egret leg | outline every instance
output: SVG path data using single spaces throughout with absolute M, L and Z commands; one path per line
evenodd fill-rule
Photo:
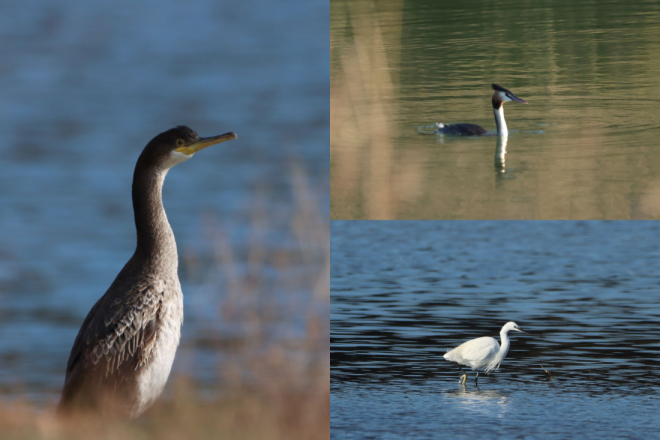
M 479 373 L 478 369 L 477 372 L 474 383 L 475 385 L 476 386 L 477 386 L 477 382 L 479 374 Z
M 459 380 L 459 384 L 460 382 L 464 387 L 467 380 L 467 375 L 465 371 L 463 370 L 459 364 L 456 364 L 460 371 L 463 373 Z

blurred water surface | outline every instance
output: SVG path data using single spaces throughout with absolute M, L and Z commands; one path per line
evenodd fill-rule
M 474 0 L 452 3 L 429 0 L 380 2 L 361 0 L 331 2 L 332 219 L 660 219 L 660 151 L 657 147 L 660 117 L 660 5 L 654 1 L 573 2 L 566 0 L 547 2 L 490 1 Z M 473 123 L 495 132 L 491 101 L 491 83 L 497 83 L 529 102 L 529 106 L 509 102 L 503 106 L 510 134 L 505 149 L 498 149 L 496 137 L 456 138 L 418 135 L 416 127 L 436 123 Z
M 660 226 L 653 222 L 398 221 L 384 222 L 358 222 L 334 221 L 331 230 L 331 396 L 332 438 L 437 438 L 440 432 L 452 438 L 511 438 L 522 432 L 526 438 L 650 438 L 660 427 L 656 414 L 660 379 L 658 368 L 660 355 L 660 248 Z M 478 336 L 498 336 L 502 325 L 513 319 L 528 335 L 511 332 L 511 349 L 497 372 L 480 376 L 478 389 L 473 386 L 474 374 L 471 370 L 465 389 L 458 382 L 460 371 L 441 357 L 447 350 Z M 546 377 L 543 367 L 551 373 L 552 379 Z
M 312 293 L 326 262 L 327 244 L 312 240 L 308 229 L 327 227 L 329 198 L 328 151 L 328 2 L 288 0 L 275 7 L 264 1 L 232 3 L 159 1 L 98 3 L 73 0 L 59 2 L 5 1 L 0 6 L 0 133 L 0 357 L 0 394 L 7 398 L 53 401 L 60 392 L 69 351 L 82 320 L 134 251 L 135 235 L 130 195 L 133 169 L 140 151 L 155 134 L 184 123 L 204 137 L 234 130 L 240 139 L 206 150 L 169 172 L 164 189 L 164 204 L 178 242 L 186 318 L 175 369 L 209 386 L 218 383 L 219 372 L 234 348 L 252 339 L 287 347 L 287 355 L 302 357 L 310 317 L 327 317 L 327 299 Z

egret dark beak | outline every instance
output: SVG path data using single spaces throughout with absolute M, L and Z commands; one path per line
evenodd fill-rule
M 194 153 L 210 146 L 230 140 L 237 139 L 237 135 L 233 132 L 229 132 L 218 136 L 202 138 L 197 141 L 185 146 L 176 148 L 175 151 L 190 155 L 194 154 Z

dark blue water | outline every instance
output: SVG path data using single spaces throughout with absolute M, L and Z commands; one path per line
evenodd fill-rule
M 134 251 L 135 235 L 130 197 L 133 166 L 144 145 L 157 134 L 179 124 L 188 125 L 204 137 L 234 130 L 240 139 L 204 151 L 170 171 L 164 187 L 164 203 L 178 242 L 186 315 L 175 371 L 190 375 L 209 386 L 218 383 L 223 371 L 241 367 L 241 355 L 258 357 L 261 350 L 271 350 L 285 340 L 296 356 L 307 356 L 296 342 L 305 339 L 307 321 L 315 316 L 327 323 L 327 294 L 313 294 L 326 267 L 329 172 L 328 154 L 329 122 L 328 2 L 291 0 L 274 7 L 270 2 L 159 1 L 106 3 L 77 1 L 47 2 L 30 0 L 1 2 L 0 7 L 0 217 L 0 391 L 3 398 L 53 401 L 60 392 L 69 351 L 82 320 Z
M 353 222 L 337 221 L 332 223 L 331 256 L 331 416 L 332 438 L 518 438 L 562 438 L 653 437 L 659 428 L 656 398 L 660 389 L 660 247 L 660 226 L 655 222 L 511 222 L 467 221 Z M 473 371 L 465 388 L 458 383 L 460 371 L 441 357 L 446 350 L 480 335 L 498 337 L 501 326 L 512 319 L 529 335 L 511 332 L 511 348 L 499 371 L 480 377 L 478 387 L 473 386 Z

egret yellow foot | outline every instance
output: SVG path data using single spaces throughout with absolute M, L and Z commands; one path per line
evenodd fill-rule
M 464 373 L 459 380 L 459 384 L 460 382 L 464 387 L 467 379 L 467 375 L 468 374 Z

